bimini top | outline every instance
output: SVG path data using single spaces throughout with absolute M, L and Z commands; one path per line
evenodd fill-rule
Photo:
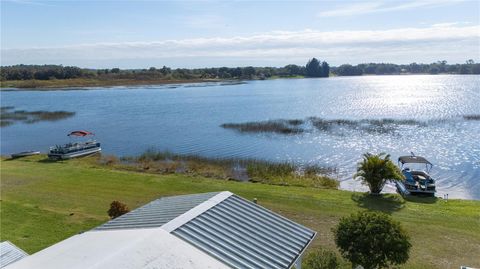
M 70 136 L 81 136 L 94 135 L 92 132 L 81 130 L 77 131 L 74 131 L 67 135 Z
M 422 163 L 430 165 L 433 165 L 425 158 L 420 156 L 416 156 L 412 155 L 410 156 L 400 156 L 397 161 L 403 164 L 408 163 Z
M 222 192 L 175 196 L 161 198 L 110 221 L 92 230 L 76 235 L 15 263 L 9 269 L 45 268 L 94 269 L 136 269 L 157 268 L 161 269 L 178 268 L 188 269 L 223 268 L 271 268 L 286 269 L 301 261 L 300 257 L 315 236 L 316 232 L 227 191 Z

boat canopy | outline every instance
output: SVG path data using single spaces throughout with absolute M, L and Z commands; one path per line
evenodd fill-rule
M 74 131 L 67 135 L 70 136 L 81 136 L 81 137 L 89 135 L 95 135 L 91 132 L 85 131 L 83 130 L 79 130 L 81 131 Z
M 422 163 L 427 164 L 432 166 L 432 165 L 428 160 L 423 157 L 419 156 L 400 156 L 397 161 L 403 164 L 408 163 Z

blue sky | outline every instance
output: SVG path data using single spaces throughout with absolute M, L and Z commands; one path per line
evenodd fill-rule
M 386 1 L 146 1 L 67 1 L 1 0 L 1 64 L 59 64 L 98 68 L 143 68 L 151 66 L 192 67 L 235 66 L 281 66 L 292 63 L 303 64 L 311 57 L 317 57 L 334 65 L 345 63 L 382 62 L 404 63 L 446 60 L 450 63 L 462 63 L 469 58 L 480 62 L 480 2 L 464 0 Z

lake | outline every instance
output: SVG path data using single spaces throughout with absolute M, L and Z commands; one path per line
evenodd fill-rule
M 401 155 L 408 155 L 412 151 L 430 160 L 434 165 L 432 174 L 437 180 L 438 197 L 448 193 L 450 198 L 480 199 L 480 120 L 465 120 L 464 115 L 480 115 L 480 76 L 468 75 L 414 75 L 408 76 L 379 76 L 341 77 L 314 79 L 283 79 L 260 81 L 249 81 L 244 84 L 226 85 L 219 83 L 203 83 L 175 85 L 92 88 L 85 90 L 31 91 L 1 91 L 1 106 L 13 106 L 19 110 L 61 110 L 77 112 L 74 117 L 54 122 L 40 122 L 32 124 L 19 123 L 1 128 L 1 155 L 32 149 L 46 152 L 50 146 L 68 142 L 66 134 L 73 130 L 83 129 L 93 131 L 102 145 L 103 153 L 123 156 L 139 154 L 150 148 L 178 153 L 195 154 L 211 157 L 243 157 L 316 164 L 337 167 L 341 188 L 352 190 L 365 190 L 364 186 L 352 179 L 356 164 L 365 152 L 388 152 L 395 161 Z M 358 121 L 381 119 L 414 120 L 422 124 L 393 124 L 389 130 L 380 132 L 357 128 L 340 127 L 327 131 L 313 130 L 299 134 L 243 133 L 220 127 L 222 123 L 238 123 L 276 119 L 305 119 L 309 117 Z M 390 184 L 385 191 L 395 191 Z

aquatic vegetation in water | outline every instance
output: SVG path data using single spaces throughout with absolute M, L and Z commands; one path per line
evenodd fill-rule
M 38 122 L 43 121 L 56 121 L 71 117 L 75 115 L 75 112 L 61 111 L 32 111 L 18 110 L 14 110 L 15 108 L 11 106 L 5 106 L 0 108 L 1 115 L 0 116 L 0 126 L 5 127 L 13 124 L 17 122 L 21 122 L 29 124 Z
M 465 115 L 462 117 L 466 120 L 480 120 L 480 114 L 473 114 L 469 115 Z
M 392 133 L 400 126 L 404 125 L 417 126 L 426 126 L 426 123 L 411 119 L 390 119 L 386 118 L 382 119 L 364 119 L 360 120 L 338 119 L 325 119 L 317 117 L 310 117 L 305 120 L 297 119 L 290 119 L 292 120 L 281 119 L 255 122 L 237 123 L 230 123 L 222 124 L 221 127 L 229 129 L 233 129 L 240 132 L 253 133 L 268 133 L 291 134 L 297 134 L 309 131 L 313 131 L 311 127 L 315 130 L 332 133 L 338 133 L 338 129 L 345 128 L 372 133 Z
M 398 127 L 403 125 L 418 126 L 426 126 L 426 123 L 411 119 L 391 119 L 387 118 L 381 119 L 365 119 L 359 120 L 337 119 L 330 120 L 314 117 L 308 118 L 312 124 L 317 130 L 324 131 L 332 131 L 336 127 L 344 127 L 352 129 L 366 132 L 371 133 L 393 133 Z
M 339 184 L 338 180 L 329 177 L 337 173 L 336 169 L 331 167 L 323 167 L 319 165 L 305 165 L 288 162 L 273 162 L 255 159 L 229 158 L 210 158 L 197 155 L 181 155 L 163 151 L 148 150 L 138 157 L 124 157 L 119 160 L 114 160 L 109 156 L 103 158 L 100 162 L 105 165 L 126 169 L 152 173 L 169 174 L 177 173 L 182 174 L 196 175 L 213 178 L 230 180 L 258 182 L 267 184 L 278 185 L 303 186 L 321 188 L 337 188 Z
M 237 123 L 230 123 L 222 124 L 221 127 L 229 129 L 233 129 L 242 132 L 260 133 L 261 132 L 269 133 L 292 134 L 296 134 L 304 132 L 304 128 L 297 127 L 304 122 L 301 120 L 270 120 L 268 121 L 255 122 Z

